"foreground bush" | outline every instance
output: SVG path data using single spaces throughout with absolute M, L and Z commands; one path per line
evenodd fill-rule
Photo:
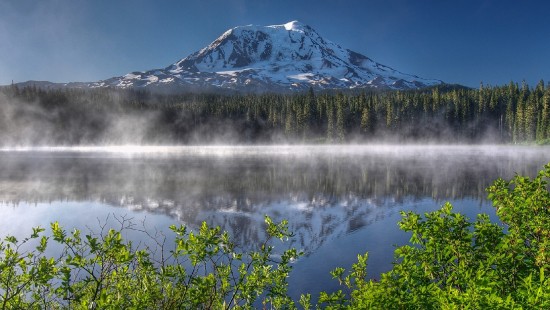
M 273 248 L 270 244 L 272 238 L 286 239 L 289 235 L 286 221 L 276 224 L 266 217 L 266 227 L 269 237 L 256 252 L 242 253 L 236 251 L 227 234 L 221 232 L 219 227 L 211 228 L 204 223 L 198 232 L 190 232 L 184 227 L 169 227 L 176 235 L 174 245 L 166 245 L 163 240 L 142 231 L 156 243 L 155 248 L 134 246 L 131 242 L 124 241 L 120 232 L 129 229 L 127 221 L 121 220 L 121 230 L 110 230 L 95 236 L 90 234 L 82 236 L 79 230 L 68 233 L 56 223 L 51 224 L 51 237 L 41 235 L 44 230 L 36 227 L 30 237 L 21 241 L 9 235 L 0 244 L 1 255 L 0 260 L 0 308 L 5 309 L 197 309 L 251 308 L 261 303 L 278 308 L 293 304 L 287 294 L 287 278 L 290 271 L 290 262 L 298 257 L 299 253 L 293 249 L 287 250 L 275 261 L 272 254 Z M 53 240 L 54 247 L 63 249 L 59 255 L 51 258 L 46 256 L 46 250 Z M 36 244 L 30 249 L 29 244 Z
M 269 237 L 256 251 L 245 253 L 238 252 L 227 234 L 203 224 L 198 232 L 190 232 L 184 227 L 170 227 L 176 236 L 174 245 L 165 244 L 164 239 L 144 233 L 157 243 L 155 247 L 136 246 L 121 237 L 127 221 L 122 220 L 120 229 L 82 236 L 79 230 L 68 233 L 56 223 L 51 224 L 51 234 L 46 235 L 43 228 L 35 228 L 29 238 L 19 240 L 11 236 L 5 237 L 0 244 L 0 308 L 5 309 L 215 309 L 262 307 L 279 309 L 296 308 L 296 303 L 287 295 L 287 278 L 291 269 L 290 263 L 300 255 L 295 249 L 290 249 L 277 256 L 273 254 L 272 239 L 285 239 L 290 236 L 286 221 L 276 224 L 266 217 L 266 227 Z M 550 176 L 550 163 L 533 179 L 517 176 L 510 181 L 498 180 L 487 190 L 501 222 L 492 224 L 487 215 L 480 214 L 473 223 L 463 215 L 453 212 L 451 204 L 445 204 L 441 209 L 421 216 L 411 212 L 403 213 L 399 228 L 412 233 L 410 244 L 396 249 L 394 269 L 382 275 L 379 281 L 367 280 L 367 254 L 358 256 L 358 262 L 347 272 L 339 267 L 331 273 L 343 286 L 345 290 L 320 294 L 316 308 L 344 309 L 550 309 L 550 194 L 547 181 Z M 311 308 L 311 295 L 305 294 L 298 303 L 304 308 Z M 52 247 L 57 250 L 54 258 L 47 255 Z
M 508 182 L 500 179 L 487 189 L 501 223 L 491 223 L 487 215 L 480 214 L 473 223 L 459 213 L 453 213 L 451 204 L 446 204 L 439 210 L 421 216 L 412 212 L 402 213 L 403 218 L 399 224 L 401 229 L 412 233 L 411 244 L 397 248 L 395 252 L 396 261 L 392 270 L 382 275 L 379 281 L 368 281 L 366 271 L 367 255 L 361 256 L 347 275 L 341 267 L 332 272 L 350 292 L 349 298 L 341 292 L 330 294 L 321 294 L 321 301 L 334 308 L 391 309 L 550 309 L 550 217 L 550 195 L 547 181 L 550 176 L 550 164 L 533 179 L 517 176 Z

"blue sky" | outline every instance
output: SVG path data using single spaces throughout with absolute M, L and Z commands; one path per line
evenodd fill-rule
M 165 67 L 209 44 L 226 30 L 239 25 L 255 24 L 260 25 L 282 24 L 292 20 L 298 20 L 313 27 L 325 38 L 403 72 L 475 87 L 482 81 L 486 84 L 496 85 L 525 80 L 533 86 L 541 79 L 550 80 L 550 1 L 510 1 L 504 0 L 450 1 L 443 0 L 425 1 L 385 0 L 375 1 L 333 0 L 329 1 L 205 0 L 155 1 L 137 0 L 116 1 L 98 0 L 0 0 L 0 85 L 29 80 L 48 80 L 56 82 L 81 81 L 93 81 L 121 75 L 131 72 Z

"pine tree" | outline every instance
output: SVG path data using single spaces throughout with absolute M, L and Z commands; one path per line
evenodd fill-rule
M 516 143 L 521 142 L 525 140 L 525 118 L 524 116 L 525 104 L 521 96 L 519 99 L 516 107 L 514 127 L 514 143 Z
M 393 106 L 391 102 L 392 101 L 386 100 L 385 104 L 386 110 L 386 126 L 388 129 L 392 127 L 394 116 Z
M 485 94 L 483 82 L 480 82 L 480 87 L 478 93 L 478 105 L 477 114 L 480 115 L 484 112 L 485 108 L 485 101 L 484 94 Z
M 511 81 L 508 87 L 507 102 L 506 109 L 505 124 L 509 135 L 513 142 L 516 142 L 517 138 L 516 126 L 515 122 L 516 118 L 515 114 L 516 110 L 516 99 L 517 101 L 516 93 L 516 89 Z
M 536 112 L 536 103 L 537 105 L 536 99 L 533 93 L 531 93 L 526 102 L 525 107 L 525 118 L 524 122 L 525 130 L 525 139 L 527 142 L 531 142 L 535 140 L 536 126 L 537 121 Z
M 294 121 L 295 116 L 292 109 L 292 105 L 288 101 L 287 103 L 286 113 L 285 120 L 285 134 L 287 138 L 291 138 L 294 137 L 295 125 L 295 119 Z
M 440 88 L 436 87 L 432 90 L 432 100 L 433 104 L 432 109 L 434 112 L 439 111 L 439 108 L 441 104 L 441 98 L 440 94 L 439 89 Z
M 327 99 L 326 104 L 327 124 L 327 142 L 329 143 L 333 142 L 334 134 L 334 106 L 332 101 Z
M 370 124 L 369 122 L 370 116 L 369 109 L 368 107 L 364 107 L 362 111 L 361 117 L 361 121 L 360 126 L 362 131 L 364 132 L 368 132 L 370 128 Z
M 541 128 L 542 133 L 540 141 L 541 140 L 550 139 L 550 84 L 548 84 L 544 92 L 544 94 L 542 100 L 541 124 L 540 126 Z
M 304 137 L 309 136 L 311 131 L 314 126 L 315 128 L 316 120 L 316 113 L 315 109 L 317 104 L 314 92 L 312 87 L 310 87 L 309 91 L 305 100 L 305 104 L 304 106 L 303 113 L 305 121 L 303 131 Z
M 336 119 L 337 135 L 339 142 L 343 142 L 345 138 L 345 123 L 344 106 L 344 102 L 345 98 L 342 94 L 338 94 L 340 95 L 337 95 L 337 104 Z

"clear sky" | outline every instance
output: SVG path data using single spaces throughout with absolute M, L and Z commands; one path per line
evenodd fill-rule
M 497 85 L 525 80 L 533 86 L 541 79 L 550 82 L 550 1 L 466 0 L 409 0 L 347 0 L 275 0 L 193 0 L 165 1 L 135 0 L 0 0 L 0 85 L 31 80 L 47 80 L 57 82 L 80 81 L 94 81 L 137 71 L 165 67 L 206 46 L 229 28 L 248 24 L 265 25 L 282 24 L 292 20 L 298 20 L 316 29 L 320 35 L 342 46 L 363 54 L 378 62 L 403 72 L 478 88 L 480 82 Z

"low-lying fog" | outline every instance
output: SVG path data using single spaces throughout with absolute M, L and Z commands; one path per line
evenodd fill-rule
M 326 155 L 335 156 L 347 156 L 373 154 L 386 154 L 394 156 L 402 156 L 406 157 L 420 155 L 424 156 L 445 155 L 450 156 L 463 155 L 508 156 L 506 157 L 533 155 L 550 149 L 546 146 L 527 146 L 488 144 L 463 145 L 459 144 L 341 144 L 329 145 L 325 144 L 313 145 L 298 145 L 294 144 L 272 145 L 223 145 L 219 144 L 203 145 L 111 145 L 99 146 L 95 145 L 71 146 L 27 146 L 5 147 L 0 148 L 1 152 L 49 152 L 86 153 L 99 156 L 107 156 L 107 154 L 130 155 L 145 155 L 206 156 L 226 156 L 230 159 L 235 156 L 322 156 Z

